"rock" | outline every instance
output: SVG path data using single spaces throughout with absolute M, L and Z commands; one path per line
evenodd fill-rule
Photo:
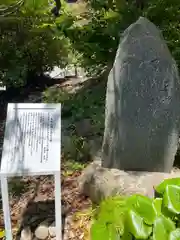
M 51 238 L 54 238 L 56 235 L 56 230 L 55 223 L 52 223 L 50 227 L 49 225 L 49 229 L 47 230 L 49 230 L 49 234 Z
M 180 91 L 180 81 L 177 67 L 160 32 L 155 25 L 145 18 L 141 17 L 127 29 L 126 29 L 122 36 L 120 44 L 118 48 L 114 64 L 111 70 L 108 78 L 106 98 L 105 129 L 102 150 L 102 167 L 115 168 L 123 170 L 166 172 L 170 172 L 174 162 L 174 158 L 177 150 L 179 133 L 180 99 L 179 95 Z
M 32 240 L 33 239 L 33 235 L 31 231 L 30 227 L 25 227 L 21 232 L 20 240 Z
M 113 177 L 110 171 L 104 171 L 102 168 L 102 172 L 100 166 L 97 164 L 92 164 L 86 168 L 81 175 L 78 180 L 79 186 L 79 191 L 86 196 L 90 197 L 91 201 L 96 204 L 97 204 L 103 199 L 107 198 L 108 196 L 112 196 L 116 194 L 117 192 L 116 188 L 117 186 L 116 182 Z
M 117 169 L 109 169 L 101 167 L 101 164 L 93 163 L 86 167 L 86 168 L 81 175 L 78 180 L 80 193 L 90 198 L 94 204 L 98 204 L 104 199 L 108 197 L 117 195 L 118 194 L 128 196 L 134 194 L 142 194 L 149 197 L 154 197 L 154 187 L 161 183 L 164 179 L 171 178 L 180 177 L 180 169 L 179 172 L 165 173 L 156 172 L 130 171 L 125 172 Z
M 36 228 L 35 233 L 35 237 L 41 240 L 43 240 L 47 239 L 49 235 L 49 231 L 47 222 L 45 221 L 43 222 Z

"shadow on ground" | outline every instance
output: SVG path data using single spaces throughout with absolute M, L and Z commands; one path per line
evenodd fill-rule
M 174 167 L 175 167 L 180 169 L 180 152 L 178 149 L 176 156 L 175 155 Z
M 53 200 L 48 200 L 44 201 L 40 201 L 36 202 L 34 201 L 30 201 L 27 205 L 26 209 L 24 212 L 22 217 L 22 221 L 18 231 L 15 239 L 18 240 L 20 239 L 21 231 L 26 227 L 30 227 L 32 233 L 34 234 L 36 228 L 43 222 L 48 226 L 52 225 L 55 221 L 55 201 Z M 62 209 L 62 235 L 64 234 L 64 230 L 66 214 Z M 63 207 L 63 202 L 62 205 Z

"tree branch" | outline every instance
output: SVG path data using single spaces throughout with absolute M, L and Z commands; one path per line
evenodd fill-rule
M 4 8 L 0 8 L 0 16 L 3 16 L 4 17 L 16 12 L 17 11 L 18 11 L 21 6 L 25 3 L 25 0 L 19 0 L 17 3 L 13 4 L 8 7 Z

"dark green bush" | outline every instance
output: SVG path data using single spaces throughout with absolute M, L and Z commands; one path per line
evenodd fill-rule
M 97 209 L 95 216 L 95 219 L 91 228 L 91 240 L 97 240 L 101 239 L 106 240 L 113 240 L 117 239 L 130 240 L 140 239 L 159 240 L 180 240 L 180 178 L 172 179 L 164 180 L 155 190 L 158 197 L 151 199 L 147 197 L 140 195 L 133 195 L 129 197 L 125 197 L 117 196 L 116 197 L 104 200 Z
M 55 65 L 66 65 L 68 53 L 67 55 L 68 42 L 62 33 L 55 28 L 53 16 L 50 12 L 50 7 L 47 0 L 41 0 L 37 1 L 31 0 L 27 0 L 24 5 L 20 8 L 15 13 L 5 17 L 0 15 L 0 33 L 1 37 L 0 44 L 0 81 L 7 86 L 21 86 L 25 84 L 28 73 L 41 73 L 51 69 Z M 7 6 L 9 2 L 16 2 L 12 0 L 4 0 L 3 6 Z
M 79 24 L 80 16 L 74 17 L 72 24 L 68 24 L 64 31 L 71 41 L 74 48 L 82 55 L 81 62 L 84 67 L 94 73 L 98 71 L 102 70 L 113 62 L 118 45 L 121 33 L 132 23 L 137 20 L 139 16 L 143 16 L 147 17 L 161 29 L 165 39 L 166 39 L 167 43 L 179 66 L 180 66 L 180 27 L 179 23 L 180 17 L 180 1 L 176 0 L 147 0 L 143 10 L 139 9 L 136 4 L 132 1 L 119 0 L 111 1 L 87 0 L 88 5 L 87 13 L 82 16 L 85 20 L 83 24 Z M 66 22 L 70 22 L 69 20 L 72 16 L 61 17 Z
M 180 19 L 180 1 L 176 0 L 150 0 L 148 5 L 144 11 L 144 16 L 145 16 L 160 28 L 169 48 L 171 51 L 177 63 L 179 68 L 180 68 L 180 23 L 179 25 Z

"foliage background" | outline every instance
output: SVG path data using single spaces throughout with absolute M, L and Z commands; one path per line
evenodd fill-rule
M 138 1 L 114 0 L 86 0 L 87 6 L 87 11 L 79 16 L 73 16 L 66 12 L 64 14 L 61 18 L 61 23 L 58 28 L 63 30 L 65 34 L 70 40 L 73 46 L 73 48 L 77 50 L 79 54 L 79 60 L 84 67 L 88 70 L 90 74 L 96 74 L 108 66 L 112 65 L 121 35 L 125 28 L 126 28 L 141 16 L 145 16 L 160 28 L 169 47 L 179 66 L 180 66 L 180 27 L 179 23 L 180 19 L 180 1 L 176 0 L 150 0 L 146 1 L 143 9 L 136 6 Z M 64 26 L 67 26 L 62 28 L 62 21 Z M 82 25 L 82 19 L 84 20 Z
M 0 81 L 8 87 L 13 86 L 18 87 L 26 84 L 27 76 L 30 74 L 38 74 L 52 69 L 54 65 L 58 65 L 63 66 L 67 64 L 68 54 L 68 41 L 61 32 L 57 30 L 54 24 L 54 18 L 51 13 L 51 5 L 49 5 L 48 0 L 40 0 L 36 1 L 32 0 L 28 0 L 18 11 L 5 17 L 0 15 L 0 32 L 1 36 L 0 47 Z M 1 3 L 1 9 L 16 1 L 12 0 L 3 0 Z
M 60 17 L 55 19 L 51 13 L 52 4 L 51 6 L 48 0 L 27 0 L 24 6 L 20 8 L 18 12 L 7 17 L 0 17 L 0 32 L 1 36 L 0 53 L 0 77 L 2 82 L 8 86 L 17 86 L 24 85 L 28 74 L 31 73 L 40 73 L 51 69 L 55 65 L 65 66 L 69 61 L 74 61 L 86 69 L 91 76 L 99 73 L 112 66 L 120 38 L 121 34 L 125 28 L 138 19 L 139 16 L 144 16 L 148 18 L 160 28 L 169 47 L 179 66 L 180 66 L 180 4 L 180 0 L 146 0 L 143 10 L 136 5 L 138 1 L 128 0 L 130 1 L 122 0 L 86 0 L 84 1 L 80 0 L 75 11 L 69 8 L 69 4 L 63 1 L 63 6 Z M 1 0 L 1 6 L 6 6 L 18 1 L 12 0 Z M 82 12 L 82 2 L 84 3 Z

